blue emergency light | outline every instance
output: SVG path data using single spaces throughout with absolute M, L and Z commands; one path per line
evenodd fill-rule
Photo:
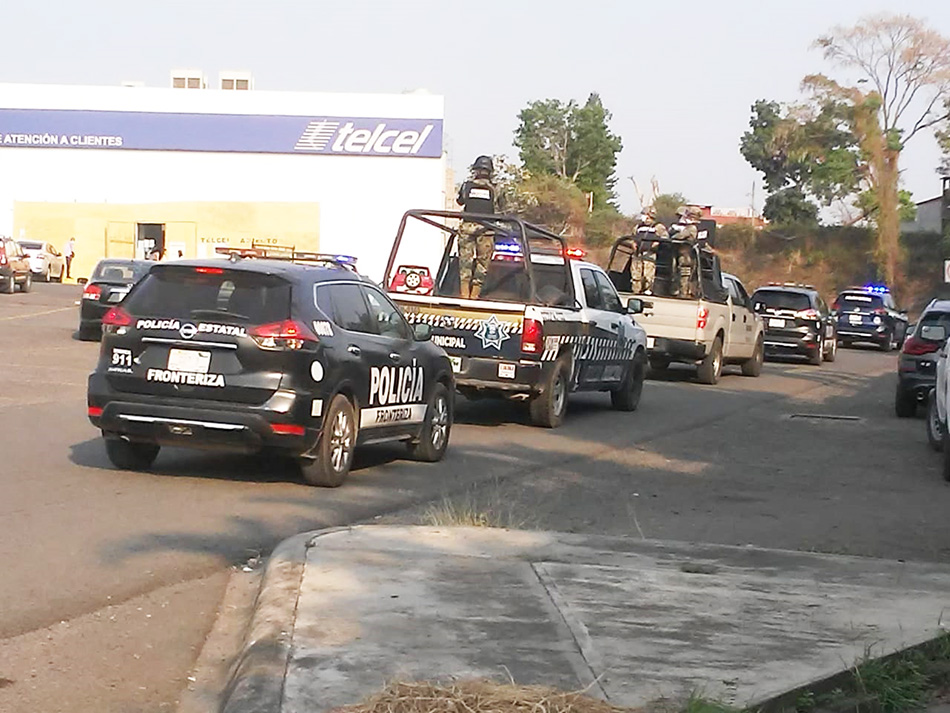
M 348 255 L 336 255 L 334 258 L 337 262 L 350 265 L 355 266 L 357 262 L 357 257 Z
M 494 249 L 496 253 L 503 253 L 511 255 L 521 255 L 522 253 L 521 247 L 519 243 L 502 243 L 500 242 L 495 244 Z
M 870 284 L 866 284 L 863 289 L 874 294 L 889 294 L 890 291 L 888 287 L 884 285 Z

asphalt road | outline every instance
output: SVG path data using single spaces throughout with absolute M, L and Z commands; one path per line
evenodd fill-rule
M 98 344 L 74 341 L 79 287 L 37 284 L 31 294 L 0 295 L 0 614 L 0 711 L 172 711 L 215 617 L 232 567 L 267 554 L 279 540 L 302 531 L 361 521 L 425 522 L 435 510 L 469 510 L 492 523 L 570 531 L 809 550 L 896 559 L 946 561 L 950 547 L 949 488 L 939 477 L 939 456 L 928 449 L 922 419 L 897 420 L 892 409 L 896 355 L 869 351 L 839 351 L 838 362 L 818 368 L 795 362 L 767 363 L 760 379 L 744 378 L 733 367 L 716 387 L 697 386 L 682 369 L 647 383 L 640 409 L 631 415 L 613 412 L 602 393 L 574 397 L 566 425 L 554 432 L 531 428 L 524 408 L 497 402 L 461 403 L 448 457 L 442 464 L 422 465 L 402 459 L 398 446 L 373 447 L 360 453 L 350 480 L 339 490 L 312 489 L 259 460 L 167 449 L 149 474 L 121 472 L 110 467 L 97 434 L 85 418 L 85 379 L 97 359 Z M 856 417 L 852 420 L 818 418 L 814 415 Z

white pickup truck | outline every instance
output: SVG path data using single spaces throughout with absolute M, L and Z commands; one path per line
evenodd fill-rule
M 671 362 L 696 364 L 698 381 L 707 384 L 717 384 L 724 364 L 739 364 L 745 376 L 759 376 L 764 358 L 764 323 L 753 311 L 748 293 L 736 277 L 721 272 L 718 257 L 711 251 L 686 242 L 669 238 L 659 238 L 654 234 L 647 239 L 655 246 L 650 250 L 642 249 L 639 236 L 625 236 L 616 241 L 611 251 L 607 271 L 621 298 L 641 298 L 645 310 L 637 319 L 646 330 L 649 362 L 652 370 L 665 370 Z M 694 266 L 688 295 L 677 295 L 676 255 L 684 248 L 692 251 Z M 655 275 L 651 284 L 645 284 L 638 268 L 638 258 L 655 264 Z

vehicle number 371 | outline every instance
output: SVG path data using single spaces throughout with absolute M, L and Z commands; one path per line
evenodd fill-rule
M 131 350 L 127 349 L 114 348 L 112 351 L 112 365 L 115 366 L 132 367 L 133 362 Z

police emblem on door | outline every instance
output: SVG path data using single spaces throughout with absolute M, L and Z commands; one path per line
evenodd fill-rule
M 485 350 L 491 347 L 501 350 L 503 342 L 510 338 L 509 331 L 510 325 L 497 319 L 496 315 L 492 315 L 489 319 L 483 321 L 475 333 L 476 338 L 480 339 Z

